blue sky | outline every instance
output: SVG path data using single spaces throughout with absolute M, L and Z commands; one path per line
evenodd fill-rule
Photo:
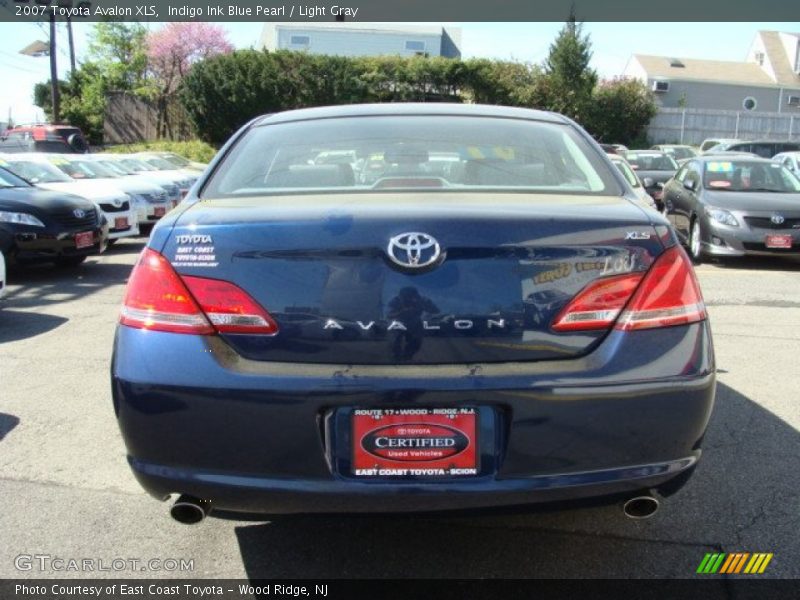
M 583 30 L 590 35 L 594 52 L 592 65 L 604 78 L 621 74 L 631 54 L 651 54 L 690 58 L 722 60 L 743 60 L 755 33 L 761 29 L 800 32 L 800 23 L 586 23 Z M 28 23 L 0 23 L 0 113 L 0 121 L 6 121 L 10 108 L 17 123 L 42 119 L 41 111 L 32 104 L 33 85 L 49 78 L 49 61 L 45 58 L 31 58 L 20 55 L 19 50 L 34 40 L 47 40 L 47 26 Z M 511 59 L 528 62 L 541 62 L 546 56 L 550 45 L 563 24 L 559 23 L 453 23 L 462 28 L 462 53 L 465 58 L 476 57 Z M 241 49 L 257 45 L 263 23 L 224 23 L 233 44 Z M 59 31 L 59 73 L 62 77 L 69 69 L 66 32 L 61 25 Z M 91 24 L 75 24 L 78 61 L 87 48 Z

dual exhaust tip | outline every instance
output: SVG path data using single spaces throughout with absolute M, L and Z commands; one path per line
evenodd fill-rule
M 199 523 L 207 517 L 211 510 L 211 502 L 208 500 L 204 500 L 191 496 L 182 494 L 175 502 L 170 509 L 170 514 L 172 518 L 180 523 L 189 525 Z
M 180 523 L 189 525 L 200 523 L 207 517 L 211 510 L 211 502 L 184 494 L 177 499 L 170 509 L 170 514 L 172 518 Z M 650 494 L 632 497 L 623 504 L 623 512 L 630 519 L 641 520 L 649 518 L 656 513 L 660 505 L 659 500 Z
M 629 518 L 637 520 L 647 519 L 654 515 L 660 507 L 660 503 L 656 497 L 647 494 L 634 497 L 626 501 L 623 506 L 623 513 Z

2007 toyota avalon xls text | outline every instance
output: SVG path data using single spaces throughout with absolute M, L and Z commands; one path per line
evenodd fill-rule
M 553 113 L 485 106 L 390 104 L 296 110 L 255 119 L 230 139 L 185 202 L 160 221 L 130 276 L 116 336 L 112 368 L 114 406 L 134 474 L 150 495 L 163 500 L 179 494 L 171 514 L 182 522 L 197 522 L 210 512 L 269 513 L 429 511 L 523 505 L 586 498 L 629 497 L 628 514 L 642 517 L 654 511 L 657 495 L 670 495 L 687 481 L 699 458 L 715 390 L 714 356 L 705 307 L 691 263 L 665 218 L 638 205 L 633 192 L 596 143 L 572 121 Z

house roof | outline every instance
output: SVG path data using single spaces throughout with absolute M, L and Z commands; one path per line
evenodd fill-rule
M 775 74 L 775 82 L 780 85 L 785 86 L 800 86 L 800 76 L 793 69 L 789 57 L 786 52 L 782 37 L 794 38 L 794 45 L 796 49 L 800 35 L 791 33 L 786 33 L 775 31 L 760 31 L 759 34 L 764 44 L 765 52 Z
M 676 60 L 670 57 L 634 54 L 634 58 L 638 61 L 649 77 L 656 78 L 709 81 L 748 85 L 771 86 L 776 84 L 761 67 L 755 63 L 690 59 L 677 59 L 684 67 L 670 66 Z

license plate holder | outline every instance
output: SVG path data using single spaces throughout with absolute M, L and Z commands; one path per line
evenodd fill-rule
M 792 246 L 792 236 L 787 234 L 779 234 L 775 235 L 766 235 L 765 240 L 765 245 L 767 248 L 784 249 L 790 249 Z
M 350 418 L 351 440 L 351 475 L 360 479 L 382 478 L 399 479 L 407 478 L 426 479 L 478 476 L 480 467 L 480 455 L 478 441 L 479 426 L 478 409 L 460 407 L 456 408 L 423 409 L 417 408 L 401 409 L 354 409 Z
M 154 216 L 157 217 L 161 217 L 165 216 L 166 212 L 166 208 L 164 207 L 155 207 L 154 210 Z
M 93 232 L 88 232 L 75 233 L 75 244 L 77 249 L 82 249 L 91 247 L 94 243 L 94 237 Z
M 129 227 L 129 223 L 127 218 L 125 217 L 116 217 L 114 222 L 115 224 L 114 229 L 125 229 Z

